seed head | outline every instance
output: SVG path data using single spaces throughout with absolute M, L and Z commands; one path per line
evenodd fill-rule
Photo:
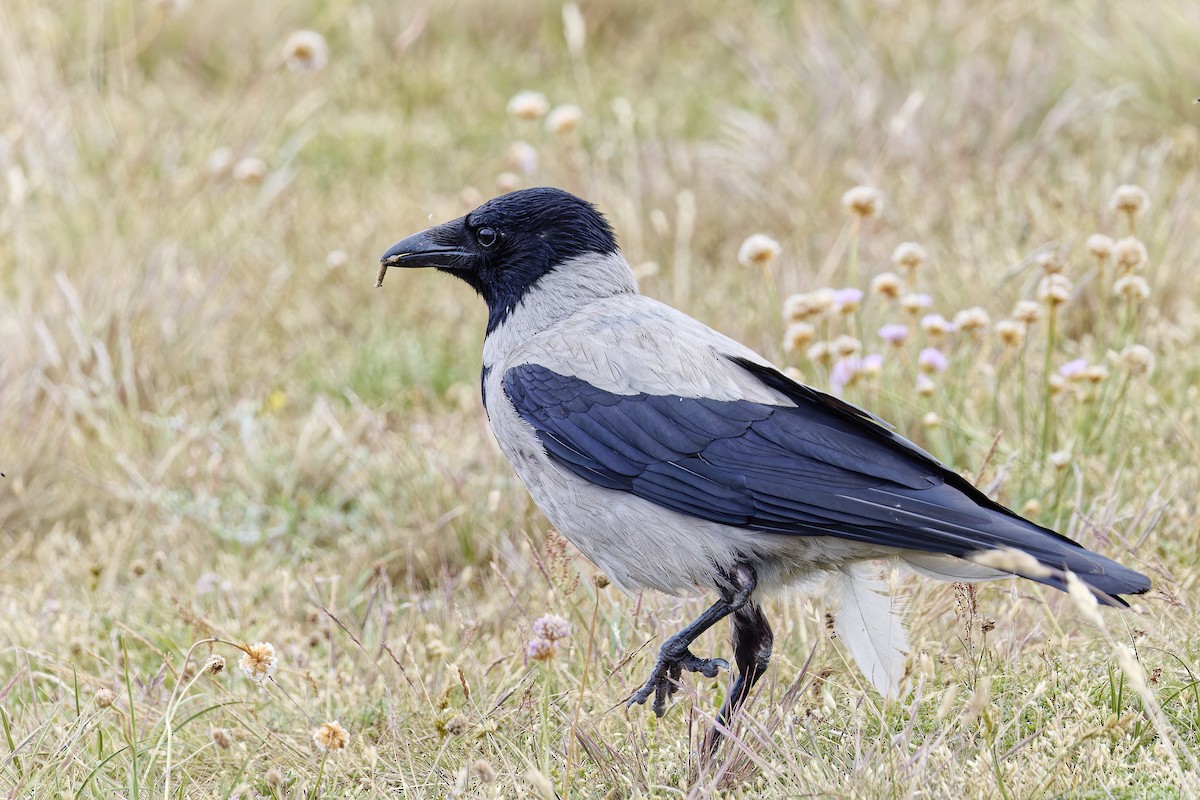
M 97 708 L 106 708 L 110 707 L 115 703 L 116 697 L 115 693 L 111 690 L 107 688 L 101 688 L 95 693 L 93 701 Z
M 292 33 L 286 41 L 283 50 L 283 55 L 286 65 L 295 73 L 310 73 L 322 70 L 328 63 L 328 47 L 326 41 L 322 35 L 314 31 L 308 30 L 300 30 Z
M 941 417 L 935 412 L 930 411 L 923 416 L 922 423 L 925 428 L 933 429 L 941 426 Z
M 930 377 L 923 372 L 917 374 L 916 385 L 916 390 L 919 395 L 923 397 L 931 396 L 936 391 L 936 386 Z
M 343 249 L 335 249 L 328 253 L 325 260 L 325 266 L 329 269 L 333 270 L 343 268 L 348 262 L 348 255 Z
M 279 788 L 284 784 L 285 778 L 281 770 L 272 766 L 265 775 L 265 780 L 268 786 L 275 788 Z
M 932 299 L 929 294 L 921 293 L 911 293 L 903 295 L 900 299 L 900 306 L 907 312 L 915 315 L 922 309 L 932 305 Z
M 1035 517 L 1041 514 L 1043 509 L 1042 505 L 1037 499 L 1029 499 L 1022 507 L 1021 514 L 1026 517 Z
M 349 740 L 349 732 L 345 729 L 336 720 L 322 724 L 313 734 L 313 738 L 316 745 L 321 751 L 336 751 L 344 749 L 347 745 Z
M 809 345 L 815 339 L 815 329 L 812 324 L 805 322 L 793 322 L 787 326 L 784 334 L 783 345 L 785 352 L 793 352 L 801 350 Z
M 891 299 L 896 299 L 904 292 L 904 283 L 900 276 L 893 272 L 884 272 L 872 279 L 870 285 L 870 289 L 874 294 Z
M 1084 377 L 1087 382 L 1094 384 L 1098 384 L 1107 379 L 1109 372 L 1107 368 L 1103 365 L 1098 364 L 1088 366 L 1084 373 Z
M 1050 453 L 1048 457 L 1048 461 L 1055 469 L 1060 470 L 1064 469 L 1070 464 L 1072 457 L 1071 451 L 1063 450 Z
M 1143 301 L 1149 298 L 1151 292 L 1148 282 L 1139 275 L 1124 275 L 1113 284 L 1114 294 L 1132 301 Z
M 242 670 L 250 679 L 261 683 L 275 674 L 277 667 L 277 660 L 273 645 L 266 642 L 258 642 L 246 648 L 239 665 Z
M 925 315 L 921 320 L 920 325 L 927 335 L 933 338 L 938 338 L 954 331 L 955 327 L 954 324 L 945 319 L 942 315 L 934 313 Z
M 1067 572 L 1066 579 L 1068 594 L 1084 618 L 1098 626 L 1103 626 L 1103 620 L 1098 609 L 1098 602 L 1095 596 L 1073 572 Z
M 494 768 L 490 762 L 485 759 L 479 759 L 474 762 L 472 768 L 479 780 L 484 783 L 488 783 L 493 782 L 496 778 L 496 773 Z
M 1150 200 L 1148 194 L 1142 189 L 1135 185 L 1120 185 L 1114 192 L 1110 200 L 1110 207 L 1114 210 L 1124 213 L 1131 217 L 1141 214 L 1150 207 Z
M 833 354 L 840 358 L 845 358 L 857 355 L 861 350 L 861 342 L 853 336 L 843 334 L 834 338 L 830 343 L 830 348 Z
M 1114 248 L 1114 242 L 1112 238 L 1102 234 L 1092 234 L 1087 240 L 1086 245 L 1089 251 L 1093 256 L 1102 261 L 1106 261 L 1112 256 Z
M 1152 350 L 1138 343 L 1127 347 L 1120 353 L 1119 360 L 1123 368 L 1127 370 L 1131 375 L 1147 375 L 1153 372 L 1156 360 Z
M 234 158 L 233 151 L 228 147 L 218 147 L 211 152 L 206 163 L 206 168 L 210 176 L 215 177 L 220 177 L 229 173 L 234 163 Z
M 518 140 L 513 142 L 508 149 L 506 160 L 511 167 L 527 175 L 532 174 L 537 171 L 539 161 L 537 150 L 527 142 Z
M 569 623 L 564 617 L 557 615 L 545 615 L 535 620 L 532 626 L 532 632 L 535 637 L 556 641 L 568 638 L 571 633 L 571 627 Z
M 228 730 L 223 728 L 215 728 L 211 730 L 211 738 L 214 744 L 220 749 L 228 749 L 232 742 L 230 734 Z
M 1063 271 L 1064 265 L 1060 255 L 1055 251 L 1041 252 L 1035 256 L 1034 261 L 1045 275 L 1059 273 Z
M 896 267 L 908 270 L 910 274 L 925 264 L 928 259 L 928 252 L 920 245 L 913 242 L 904 242 L 897 246 L 892 253 L 891 262 Z
M 922 349 L 918 357 L 918 365 L 922 372 L 926 373 L 941 372 L 946 370 L 949 366 L 949 362 L 946 356 L 936 348 L 928 347 Z
M 907 325 L 899 324 L 888 324 L 881 327 L 878 332 L 880 338 L 892 345 L 898 347 L 903 346 L 908 340 L 910 336 L 910 331 Z
M 1144 266 L 1148 260 L 1148 252 L 1144 244 L 1135 237 L 1129 236 L 1118 240 L 1114 243 L 1113 250 L 1114 259 L 1118 267 L 1126 273 L 1131 272 Z
M 980 551 L 971 556 L 969 559 L 980 565 L 1033 578 L 1050 576 L 1050 570 L 1044 566 L 1033 556 L 1021 550 L 1013 548 L 999 548 L 999 549 Z
M 226 663 L 225 658 L 218 654 L 213 654 L 209 659 L 205 666 L 205 671 L 213 675 L 219 674 L 225 669 Z
M 1065 378 L 1058 374 L 1051 374 L 1047 381 L 1049 393 L 1054 396 L 1062 393 L 1067 386 L 1067 382 Z
M 1018 347 L 1024 340 L 1027 330 L 1026 324 L 1015 320 L 1002 320 L 995 325 L 994 331 L 997 336 L 1003 343 L 1006 347 Z
M 1041 308 L 1037 302 L 1026 300 L 1016 302 L 1012 314 L 1014 319 L 1026 325 L 1031 325 L 1036 323 L 1041 317 Z
M 806 352 L 806 357 L 812 362 L 828 366 L 832 359 L 832 352 L 829 343 L 825 341 L 818 341 L 809 346 Z
M 240 183 L 251 184 L 261 183 L 268 171 L 266 163 L 261 159 L 253 157 L 248 157 L 242 159 L 235 164 L 232 170 L 232 177 Z
M 739 249 L 737 257 L 740 264 L 747 267 L 768 265 L 778 257 L 781 251 L 781 247 L 778 241 L 763 233 L 755 233 L 744 240 Z
M 558 648 L 556 642 L 546 638 L 534 638 L 527 643 L 526 652 L 526 656 L 536 661 L 547 661 L 555 657 Z
M 561 135 L 566 134 L 576 129 L 582 120 L 583 116 L 582 109 L 576 105 L 569 104 L 556 107 L 547 115 L 545 122 L 546 130 L 552 133 Z
M 527 90 L 519 92 L 510 99 L 507 105 L 507 111 L 509 115 L 517 119 L 534 120 L 539 119 L 546 115 L 550 109 L 550 105 L 543 93 Z
M 1071 281 L 1064 275 L 1057 273 L 1053 273 L 1044 276 L 1038 286 L 1037 296 L 1040 301 L 1053 308 L 1069 301 L 1073 287 Z
M 973 333 L 981 331 L 987 328 L 990 323 L 990 317 L 986 311 L 982 308 L 977 306 L 959 311 L 954 318 L 954 326 L 960 330 Z
M 454 714 L 445 724 L 445 729 L 448 734 L 455 736 L 463 735 L 471 726 L 470 722 L 462 713 Z
M 844 288 L 834 291 L 834 297 L 833 304 L 835 312 L 844 315 L 854 314 L 860 307 L 863 296 L 863 292 L 856 288 Z
M 801 321 L 828 311 L 832 307 L 834 300 L 834 293 L 832 289 L 824 288 L 812 292 L 792 295 L 785 300 L 784 307 L 784 318 L 789 321 Z
M 870 219 L 879 215 L 882 209 L 883 202 L 881 193 L 876 188 L 865 186 L 856 186 L 846 191 L 841 198 L 842 205 L 846 212 L 861 219 Z

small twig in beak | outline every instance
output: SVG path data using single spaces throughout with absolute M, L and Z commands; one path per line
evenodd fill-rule
M 376 288 L 382 287 L 383 282 L 388 266 L 389 265 L 381 261 L 377 275 Z

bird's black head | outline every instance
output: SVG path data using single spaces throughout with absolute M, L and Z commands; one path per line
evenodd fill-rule
M 500 323 L 537 281 L 572 259 L 593 254 L 604 257 L 617 251 L 614 233 L 606 220 L 591 204 L 565 191 L 546 187 L 521 190 L 492 199 L 465 216 L 414 235 L 397 243 L 380 258 L 384 267 L 432 267 L 461 278 L 477 290 L 489 305 L 489 332 Z

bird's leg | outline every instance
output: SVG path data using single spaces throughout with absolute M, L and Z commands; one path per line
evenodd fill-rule
M 735 659 L 738 672 L 727 697 L 717 717 L 715 726 L 706 734 L 704 751 L 710 757 L 714 754 L 723 736 L 723 731 L 728 730 L 734 715 L 749 695 L 752 688 L 765 672 L 770 662 L 773 644 L 773 632 L 759 605 L 751 601 L 733 613 L 731 620 L 731 628 Z
M 749 565 L 739 564 L 725 577 L 727 586 L 722 592 L 722 597 L 682 630 L 665 641 L 661 647 L 659 657 L 646 684 L 631 697 L 627 705 L 644 704 L 652 693 L 655 697 L 652 707 L 656 715 L 661 717 L 665 714 L 668 697 L 676 691 L 683 670 L 697 672 L 707 677 L 715 677 L 721 667 L 728 668 L 728 662 L 721 658 L 706 659 L 700 658 L 691 653 L 689 647 L 696 638 L 717 622 L 745 607 L 756 585 L 756 575 Z

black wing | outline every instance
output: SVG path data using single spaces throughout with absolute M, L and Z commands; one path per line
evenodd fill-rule
M 533 426 L 550 457 L 577 475 L 607 488 L 628 492 L 669 509 L 710 521 L 776 534 L 831 536 L 868 543 L 965 557 L 982 550 L 1014 547 L 1055 570 L 1072 570 L 1096 590 L 1109 595 L 1143 592 L 1150 586 L 1146 577 L 1090 552 L 1065 537 L 1026 520 L 994 502 L 920 448 L 882 426 L 863 410 L 793 381 L 773 369 L 741 359 L 731 359 L 763 383 L 787 396 L 795 406 L 651 394 L 619 395 L 539 365 L 525 364 L 506 371 L 502 388 L 520 416 Z M 1061 575 L 1037 579 L 1063 589 Z

